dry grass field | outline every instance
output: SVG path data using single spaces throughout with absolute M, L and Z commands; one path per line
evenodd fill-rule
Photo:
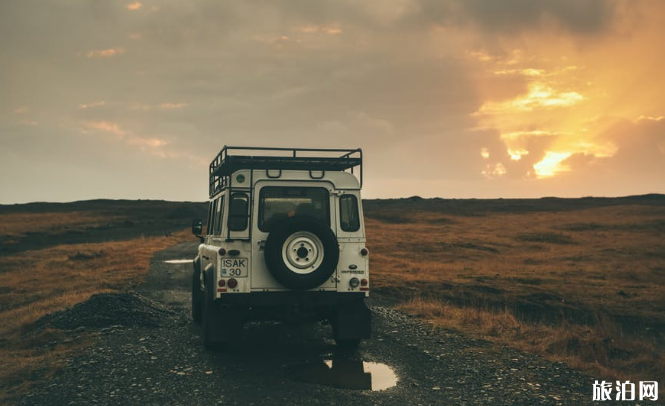
M 426 201 L 417 199 L 371 201 L 366 204 L 366 221 L 371 260 L 373 290 L 397 299 L 401 308 L 443 326 L 564 361 L 599 378 L 627 378 L 647 380 L 665 376 L 665 253 L 665 199 L 657 196 L 614 199 L 548 199 L 518 202 L 502 201 Z
M 94 335 L 83 332 L 73 337 L 59 330 L 33 328 L 35 322 L 41 317 L 86 300 L 95 293 L 129 290 L 141 283 L 149 268 L 150 260 L 154 253 L 178 242 L 192 240 L 190 231 L 172 232 L 173 228 L 185 229 L 191 220 L 190 212 L 197 212 L 203 205 L 190 205 L 189 210 L 182 210 L 182 204 L 165 204 L 161 202 L 134 205 L 134 210 L 125 210 L 132 203 L 116 204 L 109 202 L 101 205 L 93 204 L 51 205 L 25 205 L 0 207 L 0 243 L 4 249 L 0 261 L 0 402 L 9 395 L 25 390 L 36 380 L 41 380 L 56 372 L 69 354 L 94 341 Z M 67 243 L 71 238 L 77 243 Z
M 0 235 L 4 237 L 19 237 L 24 236 L 27 229 L 32 233 L 37 233 L 76 229 L 83 226 L 88 227 L 99 226 L 108 222 L 120 219 L 120 217 L 110 217 L 95 213 L 76 211 L 64 213 L 51 212 L 41 213 L 10 213 L 0 214 Z M 16 240 L 7 240 L 11 242 Z
M 24 252 L 10 256 L 0 257 L 0 298 L 0 334 L 2 338 L 0 356 L 0 379 L 3 383 L 0 389 L 0 400 L 4 397 L 6 389 L 19 390 L 35 378 L 40 379 L 56 371 L 62 359 L 90 340 L 85 334 L 76 340 L 67 339 L 62 332 L 50 329 L 32 331 L 29 327 L 42 316 L 65 308 L 86 300 L 95 293 L 128 290 L 141 283 L 149 268 L 149 261 L 154 253 L 178 242 L 191 240 L 191 233 L 182 232 L 170 236 L 142 238 L 124 241 L 56 246 L 42 250 Z
M 397 307 L 445 327 L 566 362 L 600 379 L 654 380 L 665 375 L 665 207 L 665 195 L 613 199 L 464 200 L 422 199 L 373 200 L 364 202 L 374 293 L 395 299 Z M 8 394 L 27 389 L 33 380 L 40 380 L 54 373 L 69 354 L 94 341 L 94 336 L 83 332 L 73 337 L 57 330 L 33 328 L 36 319 L 85 300 L 95 293 L 129 290 L 144 280 L 152 254 L 175 243 L 193 239 L 187 228 L 192 217 L 204 217 L 205 204 L 138 201 L 94 201 L 65 204 L 32 204 L 0 207 L 0 403 Z

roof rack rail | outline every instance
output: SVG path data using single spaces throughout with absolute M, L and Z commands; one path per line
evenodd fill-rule
M 361 187 L 363 182 L 362 161 L 362 149 L 332 149 L 248 147 L 224 146 L 209 166 L 209 196 L 211 197 L 230 185 L 230 175 L 240 169 L 286 170 L 346 171 L 350 169 L 354 174 L 354 168 L 359 166 L 359 178 Z

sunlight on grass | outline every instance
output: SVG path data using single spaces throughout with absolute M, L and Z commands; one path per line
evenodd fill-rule
M 665 362 L 660 355 L 665 349 L 662 333 L 665 319 L 665 247 L 662 243 L 665 233 L 665 209 L 659 206 L 627 205 L 563 211 L 491 212 L 466 215 L 441 210 L 411 211 L 406 205 L 403 209 L 396 207 L 366 213 L 367 240 L 371 255 L 372 289 L 401 301 L 404 309 L 441 325 L 566 362 L 601 377 L 631 377 L 637 381 L 665 375 Z

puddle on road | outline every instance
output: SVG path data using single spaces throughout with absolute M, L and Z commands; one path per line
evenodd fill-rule
M 298 381 L 325 385 L 340 388 L 348 389 L 381 391 L 392 387 L 397 384 L 398 378 L 392 369 L 383 363 L 365 362 L 358 360 L 336 359 L 334 360 L 322 360 L 317 363 L 307 363 L 294 366 L 289 369 L 291 378 Z
M 194 261 L 191 259 L 173 259 L 171 260 L 165 260 L 164 263 L 173 264 L 180 264 L 187 263 L 191 263 Z

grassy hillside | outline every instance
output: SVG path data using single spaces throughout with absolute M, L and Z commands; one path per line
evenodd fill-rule
M 190 227 L 192 218 L 205 218 L 207 203 L 173 202 L 146 200 L 133 201 L 125 200 L 92 200 L 67 203 L 34 203 L 14 205 L 0 205 L 0 255 L 10 254 L 62 244 L 73 244 L 124 240 L 132 238 L 165 235 Z

